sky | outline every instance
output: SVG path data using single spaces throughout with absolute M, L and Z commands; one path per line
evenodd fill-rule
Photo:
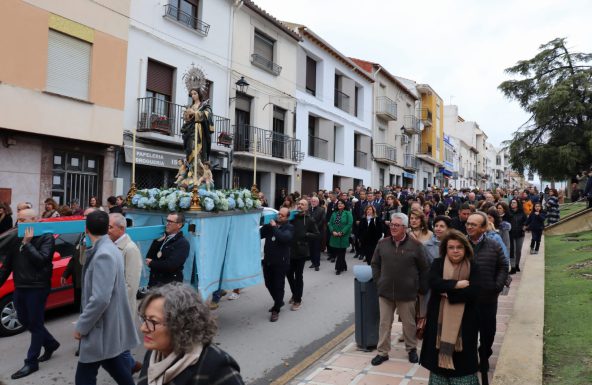
M 278 19 L 306 25 L 345 55 L 379 63 L 393 74 L 429 84 L 443 100 L 445 105 L 452 104 L 459 106 L 459 115 L 468 121 L 476 121 L 488 136 L 490 142 L 497 147 L 511 136 L 529 117 L 516 102 L 506 98 L 497 88 L 500 83 L 512 78 L 503 71 L 520 60 L 532 58 L 538 51 L 539 46 L 557 37 L 566 37 L 569 47 L 575 51 L 592 52 L 592 40 L 589 34 L 590 15 L 592 15 L 592 0 L 499 0 L 491 1 L 469 0 L 411 0 L 405 1 L 391 0 L 253 0 L 260 6 Z

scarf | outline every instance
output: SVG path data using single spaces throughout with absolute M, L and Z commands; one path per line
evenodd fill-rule
M 170 383 L 172 380 L 190 366 L 195 364 L 199 359 L 202 352 L 203 346 L 200 343 L 191 350 L 180 356 L 173 352 L 169 354 L 165 359 L 160 351 L 153 351 L 150 357 L 150 361 L 147 373 L 148 381 L 148 385 L 161 385 Z
M 438 320 L 438 328 L 436 342 L 436 347 L 439 351 L 438 360 L 438 366 L 442 368 L 455 370 L 452 356 L 454 352 L 461 352 L 463 348 L 462 343 L 462 336 L 460 331 L 465 305 L 464 303 L 451 304 L 446 297 L 441 297 Z M 448 280 L 467 280 L 470 275 L 470 263 L 466 258 L 458 264 L 453 264 L 446 256 L 444 260 L 443 279 Z
M 339 211 L 339 209 L 336 213 L 335 222 L 334 221 L 335 226 L 340 226 L 341 224 L 341 219 L 343 211 Z

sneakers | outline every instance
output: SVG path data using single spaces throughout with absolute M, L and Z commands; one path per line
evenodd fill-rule
M 383 356 L 379 354 L 378 354 L 371 360 L 371 364 L 374 366 L 376 366 L 381 365 L 381 364 L 389 359 L 388 354 L 387 356 Z
M 271 314 L 270 318 L 270 322 L 274 322 L 278 321 L 279 317 L 279 312 L 275 311 L 272 311 Z
M 531 255 L 534 254 L 534 248 L 532 248 L 531 247 L 530 252 Z
M 419 361 L 419 360 L 416 349 L 413 349 L 408 352 L 408 358 L 410 363 L 418 363 Z
M 302 306 L 302 302 L 296 303 L 297 302 L 293 302 L 291 308 L 292 311 L 296 311 L 300 310 L 301 306 Z
M 235 300 L 239 298 L 241 296 L 237 293 L 235 292 L 233 292 L 228 296 L 228 300 Z

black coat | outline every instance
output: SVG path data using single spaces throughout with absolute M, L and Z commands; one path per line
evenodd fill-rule
M 420 359 L 420 364 L 430 371 L 443 376 L 461 376 L 473 374 L 478 371 L 478 319 L 476 305 L 479 288 L 479 267 L 472 262 L 469 279 L 470 285 L 464 289 L 455 289 L 456 280 L 446 280 L 442 279 L 444 263 L 444 258 L 435 258 L 432 264 L 429 276 L 431 295 L 428 305 L 426 324 Z M 441 300 L 441 293 L 447 293 L 450 303 L 466 303 L 461 324 L 461 332 L 463 344 L 463 352 L 453 352 L 453 359 L 455 370 L 445 369 L 438 367 L 438 352 L 436 344 L 439 311 Z
M 534 209 L 533 212 L 529 215 L 527 220 L 526 220 L 525 224 L 530 231 L 534 231 L 536 232 L 544 230 L 545 215 L 541 212 L 540 211 L 539 215 L 534 214 Z
M 466 227 L 466 222 L 461 221 L 459 217 L 455 217 L 452 221 L 451 224 L 451 228 L 457 230 L 466 235 L 467 234 Z
M 496 303 L 499 294 L 502 290 L 505 284 L 508 274 L 509 264 L 501 247 L 497 241 L 488 238 L 484 236 L 481 242 L 475 245 L 471 242 L 474 253 L 474 263 L 478 266 L 480 274 L 480 291 L 479 300 L 483 303 Z
M 383 232 L 383 224 L 379 217 L 377 217 L 372 219 L 369 224 L 367 218 L 362 218 L 358 226 L 358 235 L 360 239 L 362 250 L 362 255 L 368 258 L 371 258 L 378 242 L 382 238 Z
M 182 232 L 178 232 L 172 239 L 165 243 L 161 251 L 161 247 L 165 240 L 165 236 L 153 241 L 145 258 L 152 260 L 149 266 L 150 270 L 150 274 L 148 286 L 150 287 L 162 285 L 174 282 L 183 282 L 183 273 L 184 265 L 190 251 L 190 244 L 184 237 Z M 163 252 L 160 258 L 157 256 L 159 251 Z
M 12 271 L 15 288 L 49 288 L 51 284 L 51 280 L 53 269 L 53 264 L 52 262 L 55 249 L 55 239 L 53 234 L 45 234 L 33 237 L 31 241 L 25 245 L 22 245 L 22 239 L 14 235 L 6 239 L 4 251 L 0 251 L 0 255 L 7 255 L 0 270 L 0 287 L 7 279 Z
M 294 235 L 292 241 L 291 259 L 297 259 L 308 258 L 310 255 L 309 241 L 318 239 L 320 238 L 320 234 L 314 220 L 306 213 L 297 213 L 291 223 L 294 227 Z
M 519 238 L 525 236 L 524 228 L 527 218 L 525 214 L 524 214 L 522 210 L 518 209 L 517 211 L 510 210 L 510 225 L 511 223 L 510 237 L 515 238 Z
M 0 222 L 0 234 L 12 228 L 13 227 L 13 223 L 12 216 L 7 214 L 4 217 Z
M 290 256 L 291 246 L 294 234 L 294 226 L 288 222 L 286 224 L 280 225 L 274 227 L 268 224 L 261 227 L 260 232 L 260 238 L 265 239 L 264 254 L 264 258 L 263 263 L 270 266 L 287 265 L 290 261 Z
M 244 383 L 240 374 L 240 368 L 236 361 L 229 355 L 213 344 L 204 347 L 198 360 L 195 364 L 188 367 L 180 373 L 169 383 L 177 385 L 209 385 L 213 384 L 220 385 L 243 385 Z M 147 374 L 150 362 L 152 351 L 148 350 L 145 355 L 142 369 L 138 379 L 138 385 L 147 385 L 148 381 Z

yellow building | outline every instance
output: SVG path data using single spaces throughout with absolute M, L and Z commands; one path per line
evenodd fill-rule
M 443 171 L 444 155 L 444 113 L 443 102 L 440 96 L 427 84 L 418 84 L 417 89 L 421 97 L 421 119 L 423 127 L 421 135 L 421 144 L 419 148 L 418 158 L 424 163 L 423 168 L 425 173 L 423 187 L 420 183 L 420 188 L 426 188 L 430 185 L 442 186 L 444 177 Z M 427 178 L 427 184 L 424 182 Z
M 52 197 L 62 205 L 77 198 L 84 207 L 91 195 L 103 200 L 113 192 L 115 154 L 114 147 L 122 144 L 128 30 L 129 0 L 79 0 L 72 2 L 45 0 L 3 0 L 0 4 L 0 93 L 0 140 L 3 145 L 0 149 L 0 201 L 9 201 L 13 209 L 18 201 L 29 201 L 42 212 L 44 199 Z

